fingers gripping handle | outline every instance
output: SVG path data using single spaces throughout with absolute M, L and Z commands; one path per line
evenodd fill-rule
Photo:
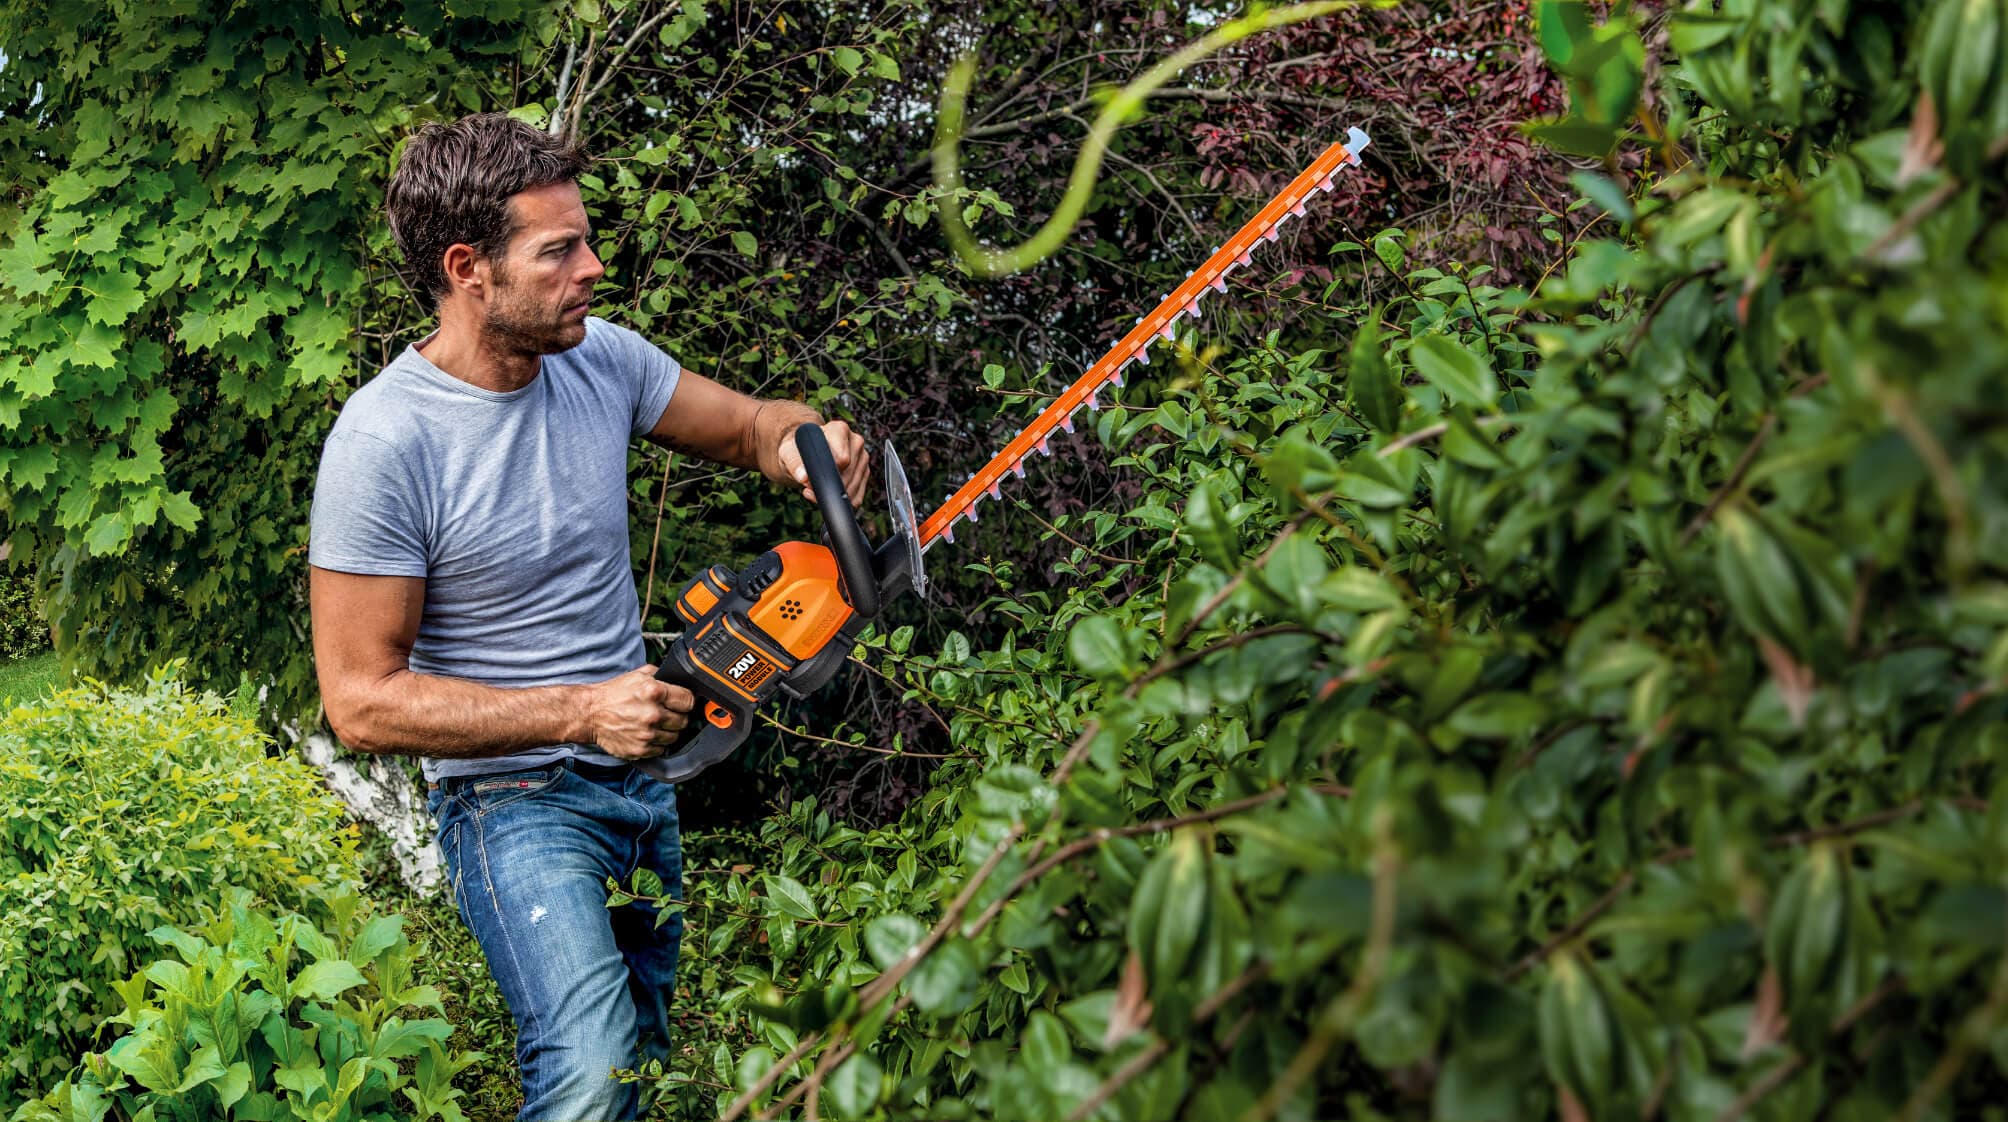
M 754 719 L 751 707 L 731 698 L 717 696 L 707 691 L 697 675 L 689 670 L 689 656 L 683 636 L 678 638 L 658 668 L 656 679 L 689 690 L 695 700 L 687 725 L 677 740 L 663 755 L 635 762 L 640 771 L 666 782 L 682 782 L 726 758 L 746 740 Z
M 844 581 L 844 593 L 854 611 L 863 618 L 875 617 L 880 607 L 880 598 L 870 546 L 858 523 L 822 429 L 814 424 L 803 424 L 795 431 L 796 446 L 801 455 L 808 479 L 824 518 L 826 531 Z

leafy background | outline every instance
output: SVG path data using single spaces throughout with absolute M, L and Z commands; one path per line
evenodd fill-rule
M 423 327 L 373 213 L 397 135 L 421 119 L 498 106 L 574 127 L 606 157 L 588 191 L 611 271 L 602 309 L 745 389 L 802 397 L 897 441 L 925 496 L 944 490 L 1344 125 L 1374 132 L 1368 164 L 1237 278 L 1235 297 L 991 517 L 936 562 L 942 590 L 871 633 L 843 687 L 788 710 L 741 764 L 692 785 L 685 1050 L 667 1070 L 641 1072 L 667 1115 L 1968 1118 L 1998 1102 L 2008 1050 L 2001 695 L 2008 659 L 2002 379 L 2008 368 L 2008 238 L 1999 165 L 2008 145 L 2001 0 L 1743 0 L 1703 5 L 1415 4 L 1345 13 L 1245 40 L 1187 72 L 1121 132 L 1082 226 L 1053 259 L 997 284 L 968 280 L 935 230 L 934 205 L 958 206 L 993 243 L 1020 239 L 1052 208 L 1097 98 L 1203 31 L 1181 6 L 865 5 L 804 25 L 790 12 L 691 4 L 319 14 L 26 13 L 0 32 L 0 156 L 17 186 L 0 212 L 7 354 L 0 366 L 9 527 L 69 664 L 116 678 L 179 655 L 196 681 L 231 688 L 246 664 L 271 675 L 274 714 L 312 705 L 298 589 L 312 451 L 342 396 Z M 656 607 L 690 568 L 809 531 L 807 512 L 735 477 L 636 453 L 634 560 Z M 943 74 L 978 49 L 962 194 L 939 198 L 923 150 Z M 475 984 L 446 1008 L 483 1052 L 507 1055 L 500 1007 Z M 478 1103 L 506 1096 L 507 1066 L 476 1061 L 458 1076 Z M 479 977 L 464 940 L 450 970 Z

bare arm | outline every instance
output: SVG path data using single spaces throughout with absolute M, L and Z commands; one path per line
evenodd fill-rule
M 685 722 L 693 700 L 687 690 L 656 681 L 648 665 L 600 683 L 509 689 L 411 671 L 407 662 L 421 619 L 425 586 L 423 578 L 354 575 L 313 567 L 309 573 L 314 649 L 325 712 L 337 736 L 349 747 L 372 753 L 414 754 L 445 758 L 486 757 L 563 742 L 594 744 L 618 758 L 637 759 L 659 754 Z
M 802 403 L 778 399 L 755 399 L 687 369 L 683 370 L 669 404 L 648 435 L 649 440 L 682 453 L 725 464 L 754 469 L 777 483 L 803 485 L 805 497 L 813 497 L 806 484 L 793 435 L 799 426 L 808 422 L 822 426 L 851 501 L 861 503 L 869 471 L 869 457 L 862 439 L 843 421 L 826 422 L 812 409 Z

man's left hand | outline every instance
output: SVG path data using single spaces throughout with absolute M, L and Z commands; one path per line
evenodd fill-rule
M 847 422 L 838 420 L 825 423 L 821 427 L 835 464 L 843 479 L 845 490 L 854 508 L 862 503 L 868 482 L 870 458 L 863 438 L 851 430 Z M 807 474 L 792 430 L 781 440 L 777 457 L 788 476 L 803 485 L 803 496 L 814 502 L 813 488 L 807 486 Z

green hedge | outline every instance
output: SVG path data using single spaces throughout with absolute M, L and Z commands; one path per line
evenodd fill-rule
M 213 695 L 191 693 L 165 673 L 137 691 L 93 686 L 66 690 L 0 715 L 0 1110 L 69 1068 L 113 1007 L 114 988 L 152 948 L 144 936 L 159 925 L 195 923 L 228 887 L 240 887 L 283 906 L 318 912 L 320 893 L 357 884 L 354 833 L 341 806 L 304 764 L 267 755 L 268 739 Z
M 2008 1071 L 2008 267 L 2008 57 L 1995 50 L 2008 8 L 1957 0 L 1910 6 L 1761 0 L 1615 12 L 1593 28 L 1582 4 L 1539 2 L 1541 43 L 1571 83 L 1571 114 L 1542 135 L 1611 158 L 1575 181 L 1597 216 L 1528 291 L 1473 268 L 1413 268 L 1400 230 L 1337 243 L 1323 345 L 1220 353 L 1203 322 L 1092 419 L 1141 496 L 1053 521 L 1076 548 L 1059 577 L 958 544 L 930 564 L 989 574 L 999 592 L 982 612 L 1018 622 L 1001 644 L 919 643 L 908 628 L 865 638 L 871 660 L 953 729 L 951 757 L 898 825 L 861 833 L 804 798 L 722 874 L 692 878 L 686 963 L 761 1040 L 711 1066 L 720 1117 L 1046 1118 L 1799 1120 L 1998 1118 Z M 1365 307 L 1352 297 L 1364 270 L 1397 278 L 1400 295 Z
M 433 985 L 413 984 L 418 955 L 403 933 L 401 916 L 370 913 L 352 892 L 330 896 L 327 930 L 297 912 L 267 916 L 249 892 L 237 888 L 205 924 L 192 932 L 168 925 L 149 932 L 149 938 L 177 953 L 156 961 L 118 987 L 125 1008 L 114 1020 L 130 1028 L 41 1098 L 15 1112 L 15 1122 L 99 1122 L 106 1117 L 194 1121 L 226 1117 L 323 1122 L 392 1118 L 463 1120 L 452 1080 L 458 1071 L 486 1056 L 444 1047 L 454 1028 L 440 1016 L 406 1019 L 411 1010 L 441 1011 L 441 995 Z

